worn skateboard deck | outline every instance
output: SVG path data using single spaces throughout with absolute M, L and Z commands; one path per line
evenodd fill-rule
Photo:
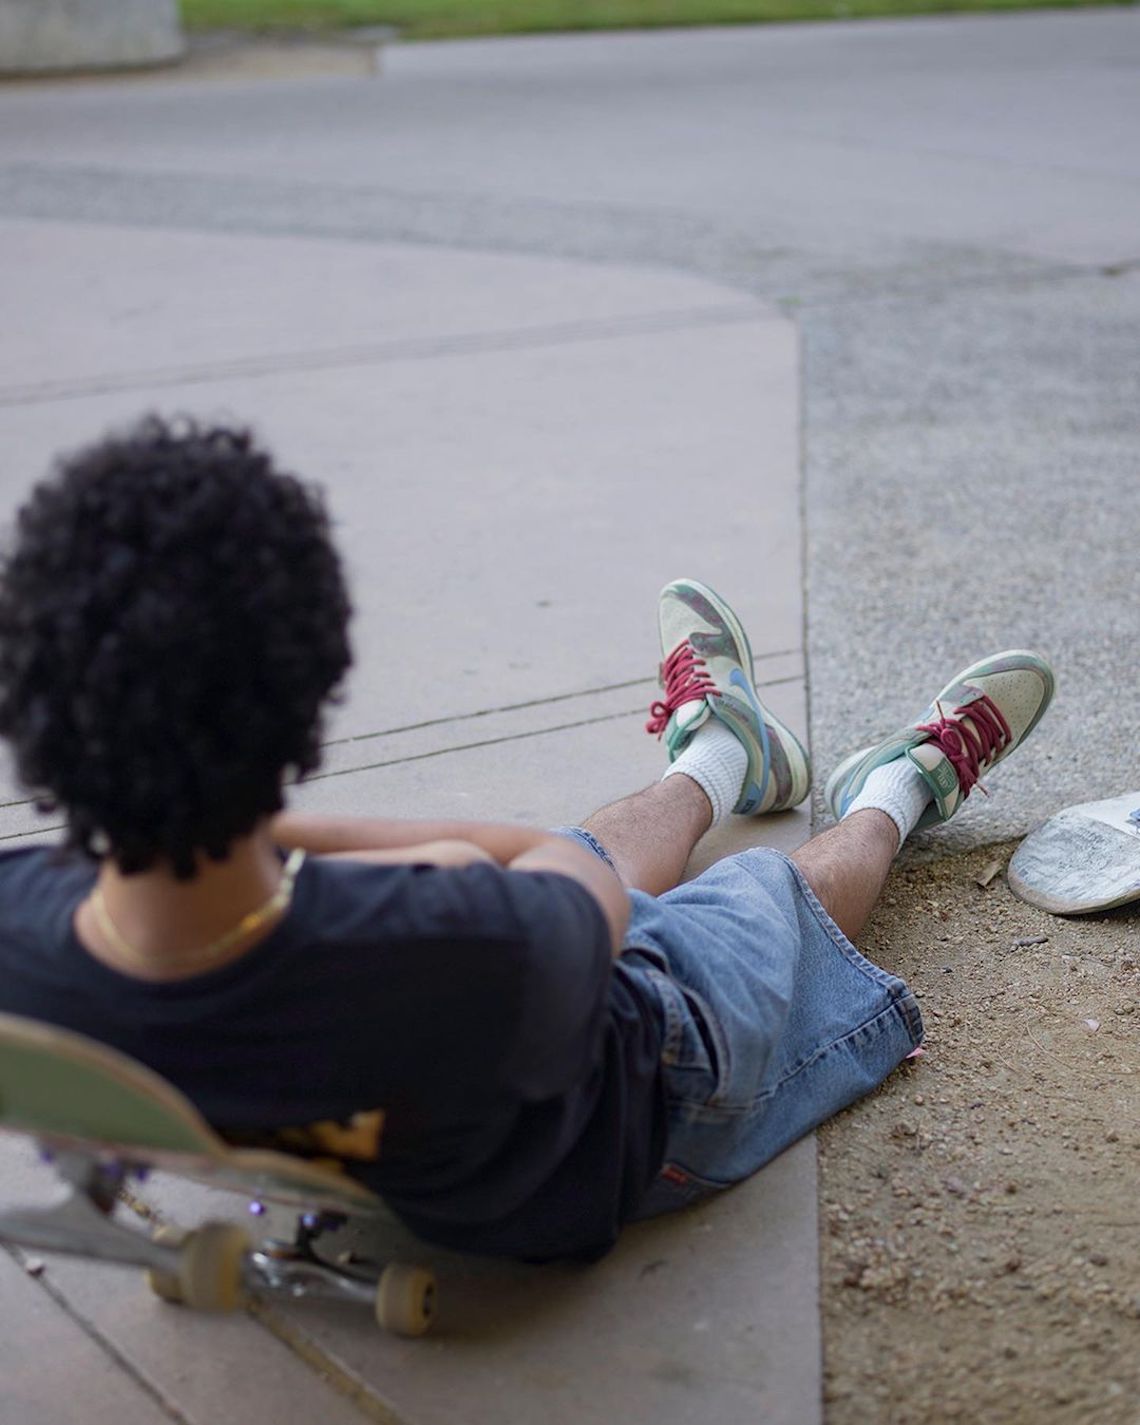
M 335 1161 L 308 1161 L 271 1150 L 236 1148 L 224 1143 L 182 1093 L 139 1063 L 86 1037 L 35 1021 L 0 1013 L 0 1131 L 33 1137 L 70 1190 L 63 1201 L 0 1208 L 0 1244 L 59 1252 L 146 1269 L 151 1291 L 165 1300 L 208 1311 L 236 1311 L 250 1294 L 315 1295 L 368 1304 L 380 1328 L 411 1337 L 424 1334 L 435 1314 L 436 1282 L 430 1269 L 390 1261 L 385 1264 L 350 1253 L 331 1258 L 314 1249 L 314 1242 L 352 1220 L 374 1219 L 385 1211 L 379 1199 L 340 1170 Z M 116 1211 L 133 1182 L 152 1167 L 243 1194 L 288 1205 L 296 1214 L 293 1242 L 270 1236 L 257 1247 L 243 1227 L 229 1220 L 208 1221 L 188 1232 L 164 1222 L 155 1231 Z
M 1026 838 L 1012 858 L 1007 873 L 1008 885 L 1023 901 L 1057 915 L 1088 914 L 1140 900 L 1140 789 L 1114 798 L 1064 808 Z
M 47 1148 L 92 1150 L 142 1167 L 160 1169 L 214 1186 L 280 1202 L 353 1215 L 375 1215 L 384 1212 L 379 1199 L 351 1179 L 324 1166 L 268 1150 L 232 1148 L 221 1140 L 184 1096 L 158 1076 L 122 1054 L 79 1035 L 17 1017 L 0 1015 L 0 1130 L 31 1135 Z

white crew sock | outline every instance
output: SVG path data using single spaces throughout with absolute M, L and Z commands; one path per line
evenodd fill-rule
M 697 783 L 705 793 L 712 807 L 712 827 L 721 824 L 731 813 L 742 792 L 748 765 L 748 756 L 744 746 L 731 730 L 716 718 L 710 716 L 706 722 L 693 736 L 684 750 L 668 768 L 664 777 L 681 772 Z M 684 712 L 688 705 L 678 711 L 681 721 L 685 721 Z
M 861 791 L 846 812 L 846 817 L 859 810 L 877 809 L 890 816 L 898 828 L 900 849 L 907 837 L 914 829 L 924 810 L 933 799 L 929 786 L 916 766 L 904 755 L 874 769 L 868 776 Z

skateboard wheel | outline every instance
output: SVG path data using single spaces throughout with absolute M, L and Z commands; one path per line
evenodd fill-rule
M 431 1326 L 435 1313 L 437 1294 L 435 1275 L 429 1269 L 401 1264 L 389 1264 L 382 1272 L 378 1284 L 375 1302 L 376 1319 L 382 1329 L 400 1335 L 414 1337 L 423 1335 Z
M 145 1279 L 150 1290 L 158 1297 L 171 1304 L 185 1304 L 181 1284 L 177 1270 L 165 1270 L 158 1268 L 148 1268 L 145 1273 Z M 181 1248 L 187 1236 L 184 1230 L 172 1224 L 164 1224 L 157 1227 L 152 1234 L 152 1240 L 160 1244 Z
M 242 1299 L 242 1267 L 251 1244 L 245 1230 L 237 1224 L 222 1222 L 209 1222 L 189 1234 L 183 1243 L 179 1264 L 178 1277 L 182 1298 L 186 1305 L 201 1311 L 225 1312 L 237 1309 Z

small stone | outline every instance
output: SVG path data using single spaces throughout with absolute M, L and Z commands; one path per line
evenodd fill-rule
M 30 1257 L 25 1260 L 24 1265 L 24 1269 L 27 1275 L 36 1278 L 40 1277 L 43 1273 L 45 1269 L 45 1264 L 43 1260 L 35 1257 Z
M 913 1101 L 916 1105 L 921 1106 L 925 1104 L 925 1098 L 923 1094 L 919 1093 L 913 1096 Z M 1112 1135 L 1109 1141 L 1115 1141 L 1115 1135 Z
M 1105 1141 L 1111 1143 L 1115 1143 L 1119 1141 L 1119 1135 L 1116 1130 L 1110 1130 L 1105 1136 Z
M 1101 1252 L 1094 1252 L 1089 1255 L 1088 1261 L 1093 1265 L 1100 1267 L 1106 1266 L 1109 1260 L 1108 1256 Z

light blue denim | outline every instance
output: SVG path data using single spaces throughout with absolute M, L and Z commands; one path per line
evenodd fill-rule
M 645 1217 L 686 1205 L 749 1176 L 799 1138 L 872 1089 L 923 1042 L 920 1007 L 903 981 L 872 964 L 855 948 L 829 916 L 794 863 L 774 849 L 753 849 L 719 861 L 698 877 L 658 897 L 631 891 L 632 911 L 621 962 L 640 982 L 659 1017 L 667 1117 L 666 1161 L 635 1215 Z M 609 862 L 603 847 L 580 827 L 563 829 Z

